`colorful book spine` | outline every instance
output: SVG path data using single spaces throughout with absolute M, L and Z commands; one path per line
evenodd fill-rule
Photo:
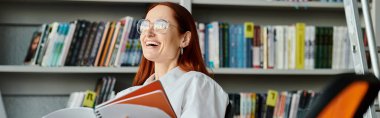
M 296 69 L 304 69 L 305 51 L 305 24 L 303 23 L 297 23 L 296 26 Z
M 248 68 L 252 67 L 253 64 L 252 61 L 253 56 L 252 51 L 252 45 L 254 34 L 254 23 L 252 22 L 245 22 L 244 25 L 244 35 L 246 42 L 246 48 L 245 46 L 246 54 L 245 52 L 246 56 L 245 58 L 248 60 L 246 60 L 246 64 L 245 67 Z

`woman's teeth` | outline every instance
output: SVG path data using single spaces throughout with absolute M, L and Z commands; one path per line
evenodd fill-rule
M 146 46 L 158 46 L 160 44 L 157 42 L 148 41 L 150 42 L 146 42 Z

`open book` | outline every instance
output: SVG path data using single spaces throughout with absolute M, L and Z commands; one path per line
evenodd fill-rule
M 132 118 L 153 118 L 151 117 L 160 118 L 176 118 L 175 112 L 172 108 L 163 88 L 159 80 L 149 84 L 130 93 L 125 95 L 108 101 L 97 106 L 96 106 L 94 110 L 89 108 L 69 108 L 56 111 L 49 114 L 42 118 L 84 118 L 82 117 L 91 118 L 127 118 L 125 117 Z

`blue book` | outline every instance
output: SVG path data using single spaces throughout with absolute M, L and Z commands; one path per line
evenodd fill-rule
M 237 60 L 238 58 L 237 63 L 237 67 L 240 68 L 244 68 L 246 64 L 245 65 L 246 61 L 246 48 L 245 43 L 246 41 L 244 37 L 244 26 L 242 24 L 238 24 L 236 28 L 237 28 Z
M 235 39 L 236 35 L 235 30 L 236 30 L 235 25 L 231 24 L 229 30 L 229 43 L 230 41 L 229 46 L 229 53 L 230 51 L 229 60 L 229 66 L 233 68 L 236 67 L 236 50 L 235 52 L 236 48 L 236 44 Z
M 205 61 L 206 67 L 211 68 L 212 68 L 210 64 L 209 53 L 209 38 L 210 32 L 209 34 L 209 29 L 212 28 L 212 24 L 208 24 L 206 25 L 205 34 Z

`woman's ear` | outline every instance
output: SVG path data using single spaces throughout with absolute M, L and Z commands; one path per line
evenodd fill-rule
M 184 48 L 188 46 L 190 42 L 191 38 L 191 32 L 190 31 L 186 31 L 188 32 L 184 32 L 186 33 L 184 34 L 180 44 L 180 47 Z

